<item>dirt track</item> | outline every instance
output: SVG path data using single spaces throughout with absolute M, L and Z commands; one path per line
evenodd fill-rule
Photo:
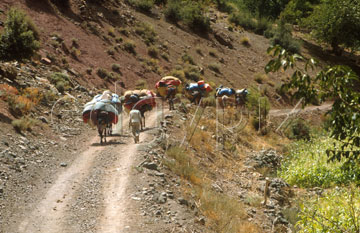
M 108 143 L 104 145 L 100 145 L 98 136 L 92 136 L 85 149 L 70 166 L 57 175 L 57 178 L 46 192 L 39 203 L 35 204 L 36 208 L 30 213 L 26 214 L 26 218 L 22 220 L 18 227 L 18 233 L 32 233 L 37 232 L 48 233 L 83 232 L 99 232 L 103 233 L 118 232 L 122 232 L 127 228 L 125 225 L 127 212 L 129 201 L 128 185 L 130 178 L 131 171 L 137 152 L 137 148 L 146 144 L 145 140 L 150 137 L 148 131 L 140 135 L 140 144 L 134 144 L 132 139 L 129 135 L 120 137 L 117 136 L 108 138 Z M 154 126 L 156 123 L 157 114 L 153 111 L 147 118 L 147 126 Z M 127 122 L 125 119 L 124 128 L 127 128 Z

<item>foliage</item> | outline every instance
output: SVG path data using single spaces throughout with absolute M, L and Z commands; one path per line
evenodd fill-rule
M 121 73 L 121 66 L 118 64 L 112 64 L 112 69 L 114 72 Z
M 34 119 L 27 117 L 23 117 L 19 119 L 17 119 L 12 121 L 12 124 L 16 131 L 18 132 L 27 131 L 31 131 L 33 126 L 37 124 L 39 122 Z
M 299 233 L 312 232 L 331 232 L 335 233 L 352 232 L 356 233 L 360 232 L 360 217 L 358 211 L 360 207 L 360 193 L 359 188 L 351 187 L 349 188 L 336 188 L 335 190 L 327 191 L 321 196 L 316 196 L 309 199 L 302 205 L 301 211 L 299 217 L 302 219 L 296 224 L 300 229 Z
M 221 73 L 220 69 L 220 65 L 217 63 L 212 63 L 208 65 L 208 68 L 213 71 L 217 73 Z
M 151 56 L 153 58 L 158 58 L 159 54 L 159 50 L 154 46 L 152 46 L 148 48 L 148 52 L 149 56 Z
M 4 30 L 0 38 L 0 58 L 7 60 L 15 59 L 19 60 L 29 58 L 38 50 L 40 45 L 39 40 L 39 35 L 35 26 L 32 22 L 26 15 L 23 11 L 15 8 L 9 10 L 5 24 Z
M 192 65 L 196 65 L 196 64 L 192 56 L 187 53 L 184 53 L 181 58 L 184 63 L 187 63 Z
M 343 165 L 347 167 L 352 166 L 354 161 L 360 161 L 360 136 L 358 132 L 360 123 L 360 93 L 354 88 L 358 86 L 360 80 L 358 75 L 349 67 L 340 65 L 328 66 L 324 68 L 313 76 L 310 76 L 310 71 L 317 67 L 317 63 L 313 58 L 307 59 L 297 54 L 291 54 L 278 46 L 268 48 L 268 53 L 272 54 L 274 58 L 265 67 L 265 72 L 275 72 L 281 69 L 286 70 L 291 68 L 294 71 L 289 82 L 283 85 L 285 89 L 293 91 L 293 98 L 299 99 L 303 98 L 305 104 L 311 103 L 314 99 L 318 99 L 320 103 L 330 99 L 334 101 L 329 115 L 332 121 L 331 130 L 330 128 L 331 137 L 341 142 L 341 146 L 327 149 L 327 153 L 331 160 L 340 160 L 344 156 L 348 161 Z M 304 65 L 300 67 L 296 64 L 301 60 Z
M 270 104 L 269 100 L 266 96 L 262 96 L 260 92 L 256 89 L 255 88 L 251 88 L 249 89 L 249 93 L 247 96 L 247 100 L 246 105 L 249 110 L 249 111 L 253 111 L 255 114 L 255 116 L 253 120 L 253 125 L 258 131 L 259 124 L 259 120 L 262 120 L 261 121 L 261 126 L 267 125 L 266 124 L 266 119 L 269 113 L 270 109 Z M 259 110 L 259 106 L 260 104 L 260 108 Z M 259 118 L 260 115 L 260 119 Z
M 43 99 L 43 94 L 38 88 L 32 87 L 27 87 L 21 92 L 23 92 L 22 95 L 29 99 L 36 105 Z
M 170 21 L 176 23 L 180 21 L 182 19 L 181 12 L 182 7 L 181 2 L 180 0 L 169 0 L 169 1 L 165 10 L 165 17 Z
M 256 27 L 256 20 L 252 17 L 250 13 L 241 11 L 240 12 L 232 13 L 229 18 L 229 21 L 234 24 L 242 27 L 246 30 L 254 30 Z
M 264 17 L 268 17 L 274 19 L 278 17 L 285 7 L 289 0 L 242 0 L 247 10 L 255 16 L 255 15 L 260 17 L 260 18 Z
M 63 73 L 55 72 L 50 77 L 50 81 L 53 85 L 54 84 L 58 91 L 62 93 L 70 88 L 70 81 L 69 76 Z
M 296 139 L 298 140 L 302 139 L 306 140 L 310 140 L 310 128 L 308 124 L 302 119 L 296 119 L 295 121 L 290 124 L 290 130 L 288 135 L 287 136 L 291 139 Z
M 202 3 L 197 1 L 189 1 L 173 0 L 169 0 L 167 7 L 165 11 L 165 15 L 168 20 L 176 23 L 181 21 L 190 28 L 196 31 L 202 32 L 206 32 L 210 30 L 210 23 L 209 18 L 205 16 L 206 9 Z
M 136 34 L 140 35 L 144 41 L 146 45 L 154 44 L 154 43 L 156 40 L 157 35 L 152 26 L 153 25 L 151 25 L 147 23 L 142 22 L 138 24 L 135 29 Z
M 275 31 L 272 39 L 271 40 L 272 45 L 279 45 L 284 48 L 293 53 L 299 53 L 300 51 L 300 44 L 297 40 L 292 37 L 291 31 L 291 27 L 290 25 L 286 25 L 284 21 L 280 21 L 278 27 Z
M 281 12 L 280 17 L 283 20 L 288 23 L 293 24 L 300 24 L 302 19 L 303 19 L 311 15 L 312 12 L 314 7 L 314 4 L 318 4 L 321 0 L 290 0 L 283 11 Z
M 185 66 L 184 70 L 184 74 L 187 79 L 195 81 L 199 81 L 200 79 L 200 72 L 199 67 L 192 65 L 188 65 L 186 66 Z
M 250 30 L 257 34 L 262 35 L 266 32 L 264 31 L 270 30 L 272 29 L 272 25 L 270 20 L 269 19 L 264 17 L 262 18 L 257 18 L 252 16 L 249 12 L 243 11 L 238 11 L 240 12 L 235 12 L 230 15 L 229 20 L 230 22 L 242 27 L 246 30 Z
M 326 137 L 314 138 L 311 142 L 307 141 L 299 141 L 295 142 L 291 145 L 289 155 L 283 163 L 279 172 L 279 175 L 290 184 L 302 187 L 321 187 L 326 188 L 338 185 L 348 184 L 354 182 L 359 183 L 360 173 L 360 169 L 358 166 L 348 170 L 342 168 L 346 160 L 329 162 L 326 154 L 326 150 L 334 147 L 335 140 Z M 342 146 L 338 142 L 335 146 Z
M 19 91 L 14 87 L 7 84 L 0 84 L 0 98 L 5 100 L 6 102 L 8 99 L 8 98 L 13 96 L 18 95 Z
M 205 10 L 203 6 L 198 2 L 188 2 L 182 9 L 181 13 L 183 22 L 191 28 L 191 29 L 202 32 L 206 32 L 210 30 L 210 22 L 209 18 L 205 16 Z
M 360 47 L 360 0 L 340 0 L 336 1 L 330 0 L 324 0 L 320 5 L 315 8 L 311 16 L 306 20 L 306 24 L 312 31 L 313 36 L 320 41 L 330 44 L 337 55 L 341 55 L 340 45 L 355 50 Z
M 233 13 L 231 12 L 235 11 L 235 6 L 230 3 L 229 1 L 225 0 L 215 0 L 216 5 L 219 11 L 220 11 L 228 13 Z
M 135 51 L 136 46 L 134 42 L 130 40 L 126 40 L 128 41 L 125 41 L 123 46 L 124 50 L 135 55 L 136 55 L 136 49 Z
M 147 82 L 144 80 L 138 80 L 135 85 L 137 90 L 147 89 L 148 87 Z
M 96 73 L 99 77 L 105 80 L 109 80 L 107 79 L 111 78 L 111 74 L 105 69 L 101 68 L 98 68 Z
M 154 0 L 128 0 L 130 3 L 131 4 L 140 11 L 147 13 L 150 13 L 152 8 L 154 5 Z

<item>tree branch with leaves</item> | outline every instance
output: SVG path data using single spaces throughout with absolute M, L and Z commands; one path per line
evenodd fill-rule
M 291 54 L 279 46 L 272 46 L 267 51 L 273 58 L 268 63 L 265 68 L 265 73 L 291 70 L 293 71 L 290 81 L 283 85 L 284 91 L 292 91 L 292 98 L 299 99 L 304 97 L 304 105 L 311 103 L 315 99 L 320 101 L 320 103 L 329 100 L 333 101 L 332 109 L 329 113 L 331 121 L 331 125 L 330 136 L 339 141 L 341 146 L 334 144 L 334 148 L 326 150 L 330 160 L 331 160 L 346 158 L 345 169 L 360 162 L 360 97 L 359 87 L 360 81 L 359 77 L 350 67 L 341 65 L 329 66 L 322 69 L 314 75 L 309 74 L 313 71 L 320 68 L 318 62 L 312 58 L 306 58 L 297 54 Z

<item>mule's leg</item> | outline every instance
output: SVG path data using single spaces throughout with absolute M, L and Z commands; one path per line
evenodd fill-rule
M 98 132 L 100 137 L 100 144 L 104 143 L 103 142 L 102 138 L 103 139 L 102 131 L 101 128 L 98 128 Z

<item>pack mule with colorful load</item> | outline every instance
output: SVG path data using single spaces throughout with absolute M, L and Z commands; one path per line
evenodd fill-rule
M 124 108 L 127 113 L 129 113 L 132 109 L 136 109 L 140 111 L 143 121 L 142 119 L 141 130 L 146 127 L 145 126 L 145 112 L 150 111 L 156 106 L 155 95 L 153 91 L 145 89 L 141 90 L 129 90 L 125 92 L 123 98 Z
M 223 87 L 221 84 L 217 89 L 216 87 L 215 97 L 222 108 L 231 105 L 238 107 L 244 106 L 246 102 L 248 93 L 249 93 L 247 89 L 246 88 L 242 89 L 235 90 L 235 89 L 227 87 Z
M 156 95 L 160 97 L 162 97 L 162 99 L 167 100 L 169 105 L 169 110 L 174 110 L 174 101 L 176 97 L 176 93 L 177 94 L 182 92 L 182 84 L 181 80 L 175 77 L 171 76 L 166 76 L 156 83 L 155 87 L 156 89 Z
M 100 138 L 100 143 L 103 144 L 103 137 L 106 143 L 106 138 L 107 134 L 112 135 L 112 124 L 116 124 L 118 121 L 118 115 L 121 113 L 122 109 L 120 98 L 117 94 L 112 93 L 108 90 L 102 93 L 97 95 L 89 102 L 85 104 L 84 109 L 82 114 L 84 123 L 89 123 L 97 127 Z
M 209 96 L 209 95 L 212 90 L 212 86 L 211 88 L 210 84 L 206 83 L 202 80 L 201 80 L 196 83 L 192 83 L 188 84 L 185 85 L 184 93 L 185 95 L 191 102 L 196 104 L 197 106 L 200 102 L 202 97 L 203 98 Z

